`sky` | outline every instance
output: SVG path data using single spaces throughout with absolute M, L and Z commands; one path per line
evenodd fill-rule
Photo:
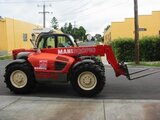
M 39 14 L 39 12 L 42 12 L 42 5 L 45 4 L 46 6 L 46 11 L 51 12 L 48 14 L 46 14 L 46 27 L 50 27 L 51 25 L 51 21 L 52 17 L 56 17 L 58 21 L 60 27 L 64 26 L 65 22 L 69 23 L 70 22 L 77 27 L 82 26 L 86 29 L 88 34 L 92 34 L 93 35 L 97 33 L 103 35 L 104 29 L 105 28 L 113 22 L 117 22 L 122 21 L 126 18 L 134 17 L 134 0 L 0 0 L 0 14 L 3 18 L 7 17 L 16 19 L 28 22 L 39 25 L 43 26 L 43 19 L 42 14 Z M 140 15 L 149 15 L 154 11 L 160 11 L 160 0 L 138 0 L 139 14 Z

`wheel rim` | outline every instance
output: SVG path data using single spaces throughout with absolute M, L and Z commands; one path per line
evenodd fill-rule
M 96 86 L 97 82 L 97 78 L 96 77 L 92 72 L 86 71 L 87 72 L 83 72 L 79 75 L 78 80 L 78 84 L 81 89 L 86 90 L 91 90 Z
M 27 83 L 27 78 L 26 74 L 22 71 L 21 70 L 17 70 L 13 72 L 12 73 L 10 77 L 11 83 L 14 87 L 19 88 L 23 88 Z

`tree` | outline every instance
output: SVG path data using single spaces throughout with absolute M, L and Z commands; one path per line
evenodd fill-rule
M 64 27 L 61 27 L 61 30 L 63 33 L 67 33 L 68 24 L 66 23 L 65 22 Z
M 67 24 L 69 23 L 65 23 L 65 24 L 62 28 L 61 26 L 61 31 L 67 34 L 71 34 L 72 32 L 72 28 L 73 30 L 72 25 L 71 23 Z
M 70 22 L 67 29 L 68 34 L 71 34 L 73 27 L 72 29 L 72 24 Z
M 51 27 L 55 29 L 58 29 L 58 20 L 55 18 L 57 17 L 53 17 L 51 21 Z
M 95 36 L 93 37 L 95 37 L 97 41 L 102 41 L 102 37 L 101 34 L 95 34 Z
M 86 31 L 83 26 L 80 26 L 79 29 L 80 39 L 83 40 L 84 40 L 86 32 Z
M 78 33 L 79 35 L 78 31 L 78 28 L 73 28 L 71 34 L 75 39 L 78 39 Z
M 106 32 L 110 27 L 110 25 L 108 25 L 105 29 Z
M 61 31 L 65 33 L 70 34 L 76 39 L 84 40 L 85 38 L 86 31 L 84 27 L 82 26 L 81 26 L 78 28 L 74 27 L 73 29 L 73 26 L 70 22 L 69 24 L 65 23 L 65 24 L 62 28 L 61 26 Z

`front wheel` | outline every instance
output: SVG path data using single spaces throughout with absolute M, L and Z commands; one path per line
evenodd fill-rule
M 73 77 L 71 81 L 71 83 L 76 92 L 80 94 L 82 96 L 91 97 L 96 95 L 101 92 L 101 91 L 103 88 L 105 84 L 105 77 L 102 70 L 98 65 L 91 63 L 87 63 L 77 66 L 73 72 Z
M 31 65 L 27 63 L 23 63 L 25 64 L 14 64 L 10 66 L 6 69 L 6 72 L 4 78 L 5 76 L 5 82 L 8 88 L 12 91 L 17 94 L 22 94 L 31 92 L 31 91 L 34 87 L 35 86 L 35 82 L 34 73 Z

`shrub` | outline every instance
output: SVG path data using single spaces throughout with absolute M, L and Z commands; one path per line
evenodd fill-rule
M 146 36 L 148 37 L 144 37 L 139 40 L 140 50 L 140 60 L 143 61 L 160 61 L 160 37 L 158 36 L 148 36 L 150 37 Z M 131 38 L 120 38 L 113 40 L 112 45 L 114 51 L 116 55 L 118 60 L 121 61 L 128 61 L 126 62 L 134 61 L 134 54 L 135 44 L 133 39 Z
M 142 61 L 156 61 L 160 60 L 160 37 L 158 36 L 147 36 L 140 39 L 140 57 Z
M 119 38 L 117 39 L 116 39 L 112 42 L 112 46 L 114 51 L 116 55 L 118 60 L 121 61 L 133 61 L 134 59 L 133 55 L 134 57 L 134 42 L 132 38 Z

